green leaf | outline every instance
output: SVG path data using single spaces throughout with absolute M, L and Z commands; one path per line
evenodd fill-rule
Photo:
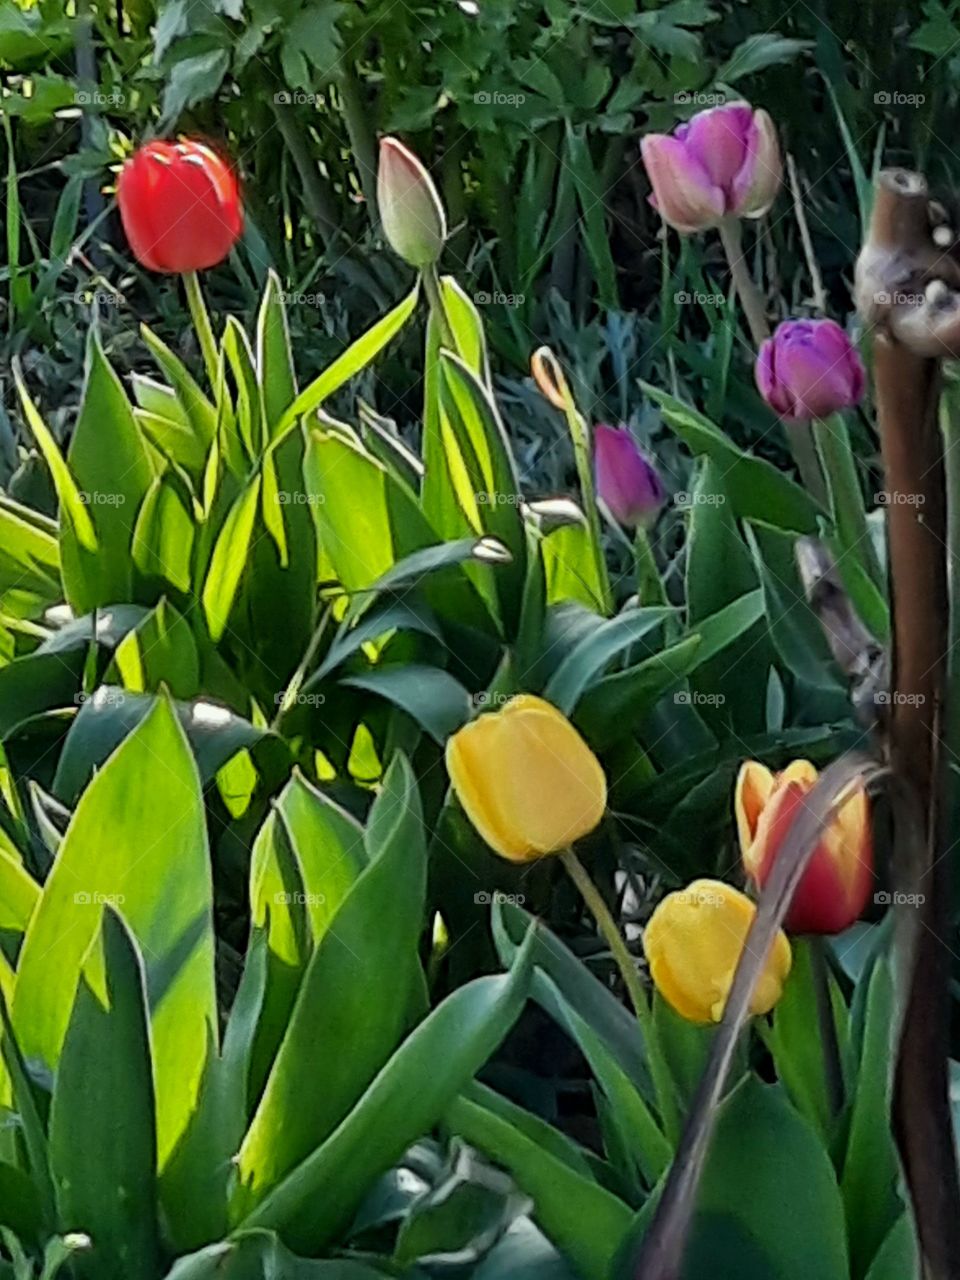
M 522 1011 L 527 995 L 530 967 L 530 947 L 522 949 L 509 976 L 476 978 L 445 999 L 406 1039 L 341 1124 L 319 1148 L 306 1158 L 257 1208 L 243 1224 L 247 1227 L 262 1226 L 278 1230 L 293 1247 L 313 1253 L 338 1234 L 352 1218 L 366 1189 L 401 1156 L 408 1146 L 440 1120 L 460 1092 L 501 1042 Z
M 10 854 L 0 847 L 0 932 L 8 930 L 20 934 L 25 933 L 40 896 L 40 888 L 26 869 Z
M 110 909 L 103 914 L 102 937 L 106 992 L 97 993 L 81 978 L 56 1074 L 50 1119 L 50 1158 L 61 1221 L 79 1226 L 92 1237 L 94 1247 L 77 1261 L 81 1274 L 112 1280 L 153 1280 L 159 1263 L 159 1233 L 156 1215 L 156 1142 L 153 1087 L 144 972 L 136 944 L 117 915 Z
M 255 476 L 234 502 L 218 534 L 202 591 L 203 608 L 211 638 L 216 642 L 220 640 L 226 630 L 242 575 L 246 566 L 257 512 L 257 502 L 260 490 L 260 476 Z
M 770 463 L 737 447 L 715 424 L 679 399 L 645 382 L 640 382 L 642 389 L 660 407 L 664 422 L 675 431 L 696 456 L 705 454 L 718 464 L 737 517 L 763 521 L 775 527 L 813 535 L 817 533 L 817 507 L 806 492 L 788 476 Z
M 166 699 L 157 699 L 148 714 L 95 776 L 78 803 L 25 938 L 18 967 L 12 1018 L 26 1054 L 54 1068 L 59 1060 L 81 972 L 95 985 L 103 963 L 96 941 L 105 904 L 116 905 L 144 954 L 151 994 L 151 1026 L 157 1105 L 158 1156 L 162 1168 L 187 1124 L 203 1072 L 202 1046 L 217 1032 L 214 986 L 211 876 L 200 780 L 186 737 Z
M 285 309 L 281 300 L 282 288 L 276 272 L 270 270 L 257 321 L 256 342 L 256 363 L 258 380 L 262 390 L 267 438 L 271 437 L 274 424 L 279 424 L 284 412 L 296 399 L 296 384 Z
M 662 695 L 678 685 L 690 674 L 715 657 L 752 628 L 763 616 L 764 607 L 762 591 L 756 590 L 748 593 L 698 624 L 692 634 L 624 671 L 607 676 L 595 683 L 580 699 L 576 707 L 575 721 L 588 737 L 594 748 L 599 749 L 632 731 L 639 717 Z
M 350 889 L 319 942 L 303 977 L 289 1025 L 238 1158 L 240 1185 L 235 1207 L 242 1217 L 330 1135 L 383 1065 L 403 1034 L 419 978 L 418 942 L 423 921 L 426 858 L 415 779 L 403 756 L 395 756 L 371 816 L 371 825 L 376 825 L 378 807 L 399 808 L 399 818 L 379 845 L 371 850 L 371 861 Z
M 228 50 L 219 48 L 189 57 L 182 58 L 174 63 L 167 78 L 162 107 L 162 119 L 167 126 L 173 124 L 184 111 L 215 96 L 230 64 Z
M 0 611 L 16 617 L 36 617 L 62 597 L 60 582 L 60 563 L 56 523 L 0 493 Z
M 771 66 L 793 62 L 803 53 L 815 47 L 815 42 L 783 36 L 775 32 L 764 32 L 749 36 L 736 47 L 728 60 L 716 73 L 716 82 L 732 84 L 746 77 Z
M 84 560 L 85 572 L 84 612 L 95 606 L 131 600 L 132 578 L 131 544 L 137 514 L 154 477 L 149 451 L 117 375 L 107 361 L 95 331 L 91 332 L 87 353 L 86 376 L 79 415 L 66 460 L 92 516 L 98 544 L 96 561 Z
M 534 933 L 531 945 L 535 968 L 531 988 L 533 997 L 555 1021 L 562 1023 L 568 1019 L 567 1009 L 571 1009 L 591 1028 L 632 1082 L 647 1096 L 652 1096 L 652 1087 L 645 1059 L 645 1053 L 637 1021 L 626 1008 L 549 929 L 541 924 Z M 493 908 L 492 928 L 498 955 L 504 965 L 515 963 L 521 943 L 534 918 L 521 908 L 512 904 L 496 901 Z M 567 1010 L 557 1004 L 556 991 L 561 993 Z M 546 975 L 553 981 L 543 982 L 542 975 Z
M 64 803 L 72 804 L 93 773 L 119 744 L 145 720 L 158 700 L 155 695 L 134 693 L 110 686 L 101 686 L 96 692 L 85 699 L 64 743 L 54 782 L 54 792 Z M 216 703 L 197 699 L 174 704 L 174 709 L 192 747 L 203 784 L 211 781 L 223 765 L 241 750 L 250 749 L 269 737 L 269 731 L 254 725 Z
M 281 417 L 273 433 L 274 444 L 296 424 L 299 418 L 314 411 L 352 378 L 369 365 L 381 351 L 405 325 L 416 305 L 419 289 L 418 284 L 399 304 L 379 320 L 347 349 L 307 387 L 300 393 Z
M 888 1120 L 892 1090 L 893 1054 L 892 1035 L 896 1022 L 894 981 L 888 956 L 880 955 L 873 967 L 868 988 L 862 1050 L 855 1084 L 847 1150 L 842 1169 L 841 1182 L 854 1276 L 864 1275 L 903 1207 L 897 1193 L 900 1178 L 899 1164 Z
M 703 1280 L 704 1275 L 736 1275 L 738 1280 L 805 1280 L 847 1280 L 849 1269 L 842 1204 L 830 1158 L 812 1129 L 787 1102 L 782 1090 L 748 1076 L 721 1106 L 698 1197 L 692 1235 L 684 1257 L 682 1280 Z M 638 1230 L 642 1231 L 655 1204 L 654 1196 L 638 1217 Z
M 131 551 L 134 563 L 144 578 L 166 582 L 182 593 L 187 593 L 191 586 L 191 564 L 195 530 L 193 518 L 175 480 L 168 474 L 156 478 L 148 491 L 138 514 L 133 532 Z
M 566 145 L 568 160 L 580 206 L 585 247 L 597 281 L 599 300 L 604 306 L 615 309 L 619 307 L 616 269 L 610 246 L 610 239 L 606 225 L 605 184 L 595 168 L 588 143 L 586 125 L 574 127 L 568 120 L 566 130 Z
M 368 674 L 347 677 L 341 680 L 342 685 L 376 694 L 399 707 L 420 724 L 442 747 L 450 735 L 462 726 L 469 717 L 472 707 L 470 694 L 462 684 L 443 669 L 416 663 L 377 668 Z
M 66 521 L 68 532 L 86 552 L 97 552 L 98 543 L 90 513 L 83 501 L 78 487 L 51 433 L 41 417 L 28 393 L 19 365 L 14 363 L 14 375 L 27 423 L 33 434 L 41 453 L 50 471 L 60 506 L 60 521 Z
M 628 1206 L 596 1182 L 581 1175 L 492 1110 L 466 1097 L 459 1097 L 446 1113 L 446 1123 L 457 1133 L 498 1163 L 506 1166 L 522 1190 L 533 1198 L 535 1219 L 550 1240 L 570 1259 L 579 1274 L 592 1280 L 613 1280 L 613 1263 L 633 1218 Z
M 194 434 L 194 445 L 190 448 L 199 452 L 201 458 L 205 457 L 215 437 L 217 424 L 217 411 L 183 363 L 153 331 L 143 324 L 140 333 L 153 357 L 171 385 L 179 411 L 175 416 L 167 399 L 159 400 L 155 391 L 149 391 L 140 384 L 139 404 L 140 395 L 144 395 L 143 406 L 153 413 L 176 420 L 180 425 L 188 425 Z M 138 387 L 135 383 L 135 395 Z
M 553 672 L 544 689 L 544 696 L 568 716 L 572 713 L 582 695 L 600 675 L 608 664 L 672 615 L 673 610 L 657 607 L 628 609 L 615 618 L 600 623 L 573 646 Z
M 890 1231 L 875 1257 L 865 1280 L 899 1280 L 920 1275 L 920 1261 L 910 1214 L 906 1212 Z
M 780 529 L 748 522 L 746 533 L 764 594 L 768 624 L 774 646 L 789 669 L 813 688 L 834 692 L 843 688 L 820 623 L 805 599 L 794 557 L 795 536 Z

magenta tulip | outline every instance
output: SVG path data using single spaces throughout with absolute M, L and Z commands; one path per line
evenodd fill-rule
M 781 418 L 791 421 L 810 421 L 856 405 L 862 397 L 865 381 L 864 366 L 856 349 L 843 329 L 832 319 L 789 320 L 780 324 L 772 337 L 762 344 L 757 360 L 755 372 L 757 385 L 764 399 Z
M 594 431 L 594 450 L 597 495 L 610 512 L 620 523 L 632 527 L 650 522 L 666 500 L 664 486 L 654 465 L 642 452 L 628 428 L 598 424 Z
M 669 135 L 653 134 L 644 137 L 641 144 L 643 160 L 653 188 L 653 202 L 665 220 L 679 232 L 690 233 L 717 226 L 727 217 L 757 217 L 766 212 L 775 198 L 782 181 L 782 163 L 777 136 L 769 114 L 739 101 L 702 111 Z

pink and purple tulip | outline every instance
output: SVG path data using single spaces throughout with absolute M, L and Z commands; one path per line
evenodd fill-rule
M 642 138 L 642 157 L 653 188 L 653 202 L 666 222 L 683 234 L 713 228 L 729 217 L 757 217 L 769 210 L 782 182 L 782 162 L 778 140 L 772 120 L 766 112 L 741 101 L 704 110 L 676 128 L 672 135 L 652 134 Z
M 628 428 L 599 424 L 594 428 L 594 452 L 597 495 L 614 518 L 624 525 L 631 527 L 649 524 L 663 505 L 666 497 L 662 481 L 653 463 L 643 454 Z
M 762 344 L 756 363 L 756 383 L 765 401 L 784 420 L 799 422 L 828 417 L 832 413 L 857 405 L 862 397 L 865 383 L 864 366 L 856 349 L 845 331 L 832 319 L 789 320 L 780 324 L 771 338 Z

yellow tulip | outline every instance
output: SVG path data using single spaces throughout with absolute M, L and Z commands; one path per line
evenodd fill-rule
M 757 906 L 739 891 L 720 881 L 702 878 L 691 883 L 685 890 L 668 894 L 656 908 L 644 931 L 643 943 L 653 981 L 663 998 L 685 1019 L 701 1024 L 721 1021 L 734 976 Z M 779 931 L 772 945 L 752 998 L 750 1012 L 755 1015 L 767 1013 L 778 1002 L 792 963 L 791 947 L 784 933 Z
M 534 695 L 519 695 L 510 699 L 500 711 L 482 715 L 456 732 L 447 742 L 446 761 L 453 788 L 474 827 L 495 852 L 510 861 L 525 862 L 562 850 L 597 827 L 606 806 L 606 779 L 598 760 L 573 725 L 553 705 Z

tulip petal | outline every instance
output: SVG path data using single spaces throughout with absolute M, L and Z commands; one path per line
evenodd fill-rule
M 782 157 L 775 127 L 768 113 L 758 109 L 753 115 L 744 161 L 732 184 L 732 209 L 740 216 L 753 218 L 761 216 L 770 208 L 782 184 Z
M 499 855 L 512 861 L 526 861 L 533 851 L 528 841 L 519 838 L 506 827 L 500 807 L 502 791 L 491 783 L 490 766 L 498 761 L 498 716 L 487 714 L 465 726 L 448 740 L 445 755 L 447 770 L 454 789 L 470 821 L 485 842 Z
M 735 180 L 741 174 L 748 159 L 751 138 L 754 133 L 752 108 L 746 103 L 731 103 L 699 112 L 688 124 L 677 129 L 674 136 L 681 140 L 689 155 L 697 162 L 713 184 L 725 192 L 732 192 Z
M 597 827 L 606 808 L 606 779 L 598 760 L 575 728 L 552 704 L 531 695 L 520 695 L 510 700 L 500 717 L 501 784 L 506 825 L 513 830 L 522 831 L 532 850 L 538 854 L 560 851 Z
M 725 200 L 723 190 L 713 183 L 708 174 L 678 139 L 665 135 L 650 134 L 641 141 L 642 156 L 653 190 L 656 206 L 666 222 L 682 233 L 697 232 L 719 224 L 725 214 Z
M 721 1020 L 737 966 L 757 908 L 743 893 L 720 881 L 703 879 L 692 882 L 685 890 L 667 895 L 658 905 L 644 930 L 643 943 L 652 976 L 659 992 L 683 1018 L 707 1024 Z M 768 1012 L 778 1000 L 791 965 L 791 949 L 783 932 L 777 934 L 750 1003 L 753 1015 Z
M 755 839 L 760 817 L 774 790 L 776 783 L 774 775 L 766 766 L 756 761 L 747 761 L 741 767 L 736 781 L 734 804 L 741 852 L 748 875 L 755 876 L 756 872 L 751 860 L 755 857 Z

